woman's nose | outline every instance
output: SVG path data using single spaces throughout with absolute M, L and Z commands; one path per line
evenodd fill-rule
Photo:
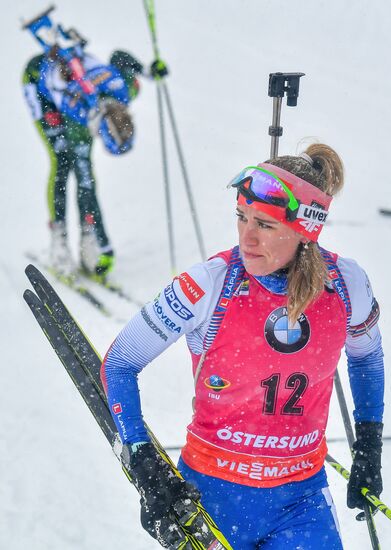
M 246 225 L 243 237 L 244 242 L 248 245 L 253 245 L 253 246 L 258 244 L 258 237 L 256 228 L 251 226 L 249 223 L 248 225 Z

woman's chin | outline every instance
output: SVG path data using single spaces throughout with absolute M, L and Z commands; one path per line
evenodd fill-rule
M 265 266 L 255 265 L 253 265 L 257 262 L 249 261 L 251 262 L 244 262 L 245 270 L 246 268 L 247 273 L 253 276 L 263 276 L 267 275 L 271 273 L 271 270 L 266 268 Z

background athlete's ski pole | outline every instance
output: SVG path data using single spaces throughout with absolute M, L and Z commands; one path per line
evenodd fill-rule
M 151 73 L 157 85 L 157 97 L 160 128 L 163 169 L 169 240 L 171 268 L 174 273 L 176 272 L 174 245 L 173 223 L 170 193 L 170 185 L 168 173 L 168 165 L 163 110 L 164 106 L 163 101 L 165 102 L 180 165 L 195 231 L 199 249 L 202 260 L 206 260 L 206 253 L 200 225 L 190 184 L 178 131 L 171 100 L 167 85 L 163 79 L 168 73 L 167 67 L 160 57 L 157 41 L 156 24 L 154 5 L 154 0 L 143 0 L 144 7 L 150 32 L 155 60 L 151 68 Z

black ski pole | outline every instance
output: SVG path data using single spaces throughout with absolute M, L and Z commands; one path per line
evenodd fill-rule
M 200 253 L 202 260 L 205 261 L 206 257 L 205 247 L 202 235 L 201 228 L 198 218 L 194 200 L 186 167 L 182 148 L 171 102 L 167 86 L 164 82 L 162 83 L 163 95 L 165 99 L 173 134 L 175 145 L 177 150 L 178 158 L 181 169 L 189 204 L 190 211 L 192 216 Z
M 370 492 L 368 488 L 364 487 L 361 490 L 362 495 L 366 498 L 375 509 L 381 512 L 391 521 L 391 508 L 389 507 L 375 495 Z M 350 476 L 350 472 L 346 469 L 334 458 L 328 453 L 326 456 L 326 460 L 328 464 L 332 467 L 347 481 L 349 480 Z
M 162 91 L 162 80 L 156 77 L 157 101 L 162 161 L 164 190 L 167 218 L 167 225 L 169 245 L 170 264 L 173 277 L 176 273 L 176 261 L 174 237 L 170 185 L 168 166 L 166 134 L 164 120 L 164 109 Z M 149 27 L 154 55 L 156 60 L 160 58 L 157 40 L 157 35 L 156 30 L 154 4 L 153 0 L 143 0 L 143 4 Z
M 163 173 L 164 187 L 165 198 L 167 217 L 167 224 L 169 243 L 170 262 L 172 275 L 175 276 L 177 272 L 176 267 L 176 261 L 175 248 L 173 224 L 173 220 L 171 200 L 170 184 L 168 167 L 167 154 L 166 131 L 165 133 L 164 115 L 162 93 L 161 83 L 157 81 L 157 99 L 160 134 L 161 149 Z
M 353 446 L 355 438 L 343 389 L 338 371 L 337 369 L 334 376 L 334 382 L 342 417 L 348 442 L 351 453 L 353 454 Z M 368 503 L 364 503 L 363 508 L 367 525 L 372 547 L 375 550 L 380 550 L 380 545 L 377 534 L 376 528 L 370 506 Z
M 283 133 L 283 129 L 280 125 L 282 99 L 286 92 L 287 96 L 287 106 L 296 106 L 299 93 L 300 78 L 305 75 L 302 73 L 284 73 L 278 72 L 269 74 L 269 84 L 268 95 L 273 98 L 273 109 L 272 124 L 269 128 L 269 134 L 271 137 L 271 145 L 270 158 L 272 159 L 278 156 L 278 151 L 279 139 Z
M 172 104 L 168 90 L 167 84 L 160 77 L 155 77 L 156 84 L 158 89 L 158 99 L 160 93 L 160 103 L 163 97 L 165 102 L 176 148 L 180 167 L 182 174 L 189 205 L 191 215 L 193 220 L 194 228 L 202 261 L 206 260 L 206 255 L 204 243 L 193 196 L 187 171 L 182 148 L 176 123 Z M 155 13 L 153 0 L 143 0 L 144 7 L 147 19 L 151 37 L 153 50 L 156 60 L 160 60 L 157 38 Z M 166 197 L 166 204 L 170 203 L 169 192 L 169 186 L 167 160 L 166 157 L 163 161 Z M 174 257 L 173 247 L 174 245 L 173 238 L 170 237 L 170 255 Z M 161 122 L 163 118 L 162 109 L 162 102 L 159 105 L 159 118 Z M 172 230 L 172 218 L 168 220 L 169 230 L 169 235 Z M 163 135 L 162 122 L 161 123 L 161 135 Z M 176 266 L 172 264 L 173 272 Z M 170 217 L 172 212 L 167 212 Z M 166 147 L 162 144 L 162 150 Z

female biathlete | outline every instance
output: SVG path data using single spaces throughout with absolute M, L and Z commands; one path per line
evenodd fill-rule
M 379 308 L 364 270 L 353 260 L 343 258 L 320 247 L 317 240 L 325 222 L 333 195 L 343 187 L 343 166 L 336 152 L 326 145 L 313 144 L 300 156 L 283 156 L 243 170 L 230 184 L 236 189 L 239 245 L 219 254 L 179 275 L 132 319 L 112 344 L 102 367 L 102 377 L 114 419 L 132 466 L 135 481 L 142 494 L 141 513 L 142 526 L 165 547 L 172 547 L 174 512 L 186 506 L 186 498 L 201 495 L 201 500 L 235 550 L 266 549 L 342 549 L 334 505 L 330 495 L 324 465 L 327 450 L 325 436 L 334 373 L 344 346 L 347 354 L 350 384 L 353 395 L 356 439 L 347 498 L 349 508 L 362 507 L 360 487 L 367 486 L 376 495 L 381 494 L 381 450 L 384 378 L 381 339 L 378 326 Z M 182 335 L 186 334 L 196 385 L 193 417 L 178 465 L 186 481 L 167 475 L 167 466 L 154 450 L 143 424 L 137 380 L 140 371 Z

